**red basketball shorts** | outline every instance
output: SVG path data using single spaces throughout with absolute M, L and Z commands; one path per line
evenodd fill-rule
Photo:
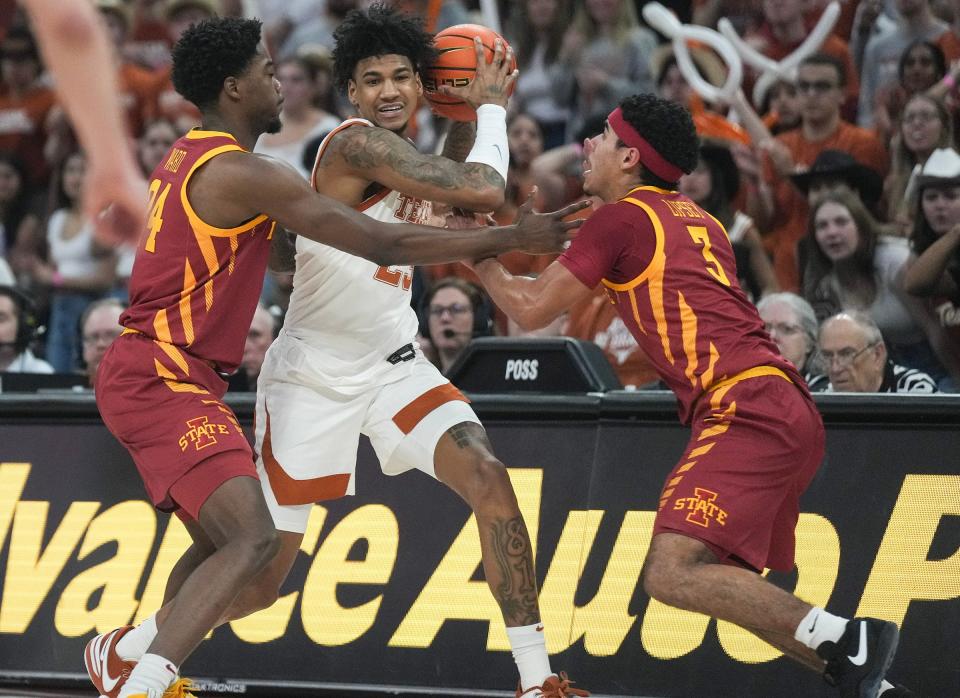
M 799 498 L 808 486 L 823 459 L 825 433 L 820 415 L 808 394 L 775 369 L 764 368 L 748 372 L 718 385 L 699 400 L 694 413 L 691 439 L 679 463 L 668 476 L 661 497 L 653 534 L 673 531 L 702 541 L 724 562 L 747 565 L 756 570 L 771 569 L 789 571 L 794 567 L 795 530 L 799 515 Z
M 239 476 L 257 477 L 251 448 L 234 414 L 221 400 L 227 385 L 210 365 L 170 344 L 153 340 L 139 333 L 125 333 L 112 344 L 98 368 L 95 389 L 97 403 L 104 423 L 131 454 L 151 500 L 157 508 L 197 519 L 201 505 L 226 480 Z

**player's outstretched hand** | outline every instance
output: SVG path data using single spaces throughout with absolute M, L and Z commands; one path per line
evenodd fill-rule
M 122 243 L 135 243 L 144 232 L 147 214 L 147 188 L 145 180 L 133 167 L 115 164 L 106 168 L 98 168 L 96 163 L 92 162 L 85 187 L 84 208 L 87 217 L 95 223 L 97 240 L 104 245 L 114 245 Z
M 518 249 L 533 254 L 548 254 L 562 251 L 566 242 L 572 239 L 574 230 L 582 224 L 583 220 L 579 218 L 567 221 L 563 219 L 590 206 L 591 202 L 587 200 L 576 202 L 557 211 L 545 213 L 537 213 L 533 211 L 533 200 L 536 193 L 535 186 L 519 211 L 514 223 L 518 237 Z
M 440 89 L 443 94 L 461 99 L 475 109 L 482 104 L 493 104 L 506 107 L 512 86 L 519 76 L 519 71 L 513 68 L 514 56 L 512 47 L 505 47 L 503 41 L 499 38 L 495 40 L 493 62 L 487 63 L 482 40 L 475 36 L 474 41 L 477 66 L 475 76 L 466 87 L 455 87 L 441 84 Z

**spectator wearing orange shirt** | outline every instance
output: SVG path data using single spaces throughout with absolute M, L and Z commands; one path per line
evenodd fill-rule
M 798 127 L 801 119 L 800 100 L 795 83 L 785 80 L 779 80 L 770 87 L 761 100 L 760 111 L 763 115 L 763 122 L 773 136 Z
M 130 136 L 139 137 L 142 133 L 145 123 L 155 116 L 157 109 L 157 78 L 153 73 L 123 58 L 123 49 L 130 27 L 130 10 L 124 0 L 95 0 L 97 7 L 107 26 L 108 34 L 114 45 L 117 70 L 118 91 L 121 105 L 125 115 Z
M 775 272 L 781 289 L 797 292 L 800 278 L 796 244 L 804 236 L 809 208 L 805 199 L 789 180 L 789 176 L 808 169 L 822 151 L 829 149 L 846 151 L 858 161 L 885 176 L 888 170 L 888 155 L 883 145 L 873 132 L 857 127 L 841 118 L 840 109 L 844 101 L 846 74 L 843 64 L 832 56 L 820 53 L 806 58 L 799 66 L 797 85 L 801 100 L 801 127 L 777 136 L 769 150 L 772 167 L 766 174 L 772 185 L 770 194 L 773 198 L 769 209 L 777 212 L 779 224 L 768 231 L 766 246 L 773 256 Z
M 14 27 L 8 31 L 0 46 L 0 136 L 0 151 L 14 155 L 25 165 L 29 185 L 45 183 L 49 173 L 44 154 L 44 147 L 47 136 L 47 123 L 56 99 L 53 90 L 41 84 L 42 66 L 35 40 L 26 28 Z
M 124 56 L 151 71 L 159 70 L 170 64 L 172 44 L 170 41 L 167 17 L 169 0 L 126 0 L 129 7 L 130 27 L 124 47 Z
M 754 30 L 759 26 L 763 19 L 761 12 L 758 10 L 756 0 L 692 0 L 692 18 L 694 24 L 715 28 L 720 17 L 725 17 L 730 20 L 741 35 L 745 35 Z
M 840 5 L 841 11 L 836 23 L 833 28 L 832 34 L 843 39 L 850 37 L 854 29 L 856 10 L 861 0 L 841 0 Z M 814 0 L 811 4 L 815 6 L 818 12 L 829 5 L 829 0 Z
M 174 89 L 171 77 L 171 68 L 168 64 L 159 70 L 156 86 L 158 116 L 171 121 L 179 132 L 184 132 L 200 124 L 200 114 L 198 109 L 184 98 Z M 168 0 L 164 9 L 169 42 L 171 46 L 177 42 L 184 31 L 192 25 L 215 16 L 217 8 L 213 0 Z
M 936 41 L 945 55 L 948 64 L 960 59 L 960 11 L 956 11 L 949 30 L 943 33 Z
M 807 37 L 819 18 L 821 11 L 816 12 L 816 16 L 804 16 L 804 0 L 763 0 L 762 4 L 765 21 L 756 32 L 747 37 L 748 42 L 769 58 L 780 61 L 796 50 Z M 822 53 L 833 56 L 842 63 L 847 77 L 845 87 L 845 101 L 843 105 L 843 115 L 850 120 L 855 116 L 859 91 L 859 79 L 848 44 L 835 34 L 830 34 L 818 50 Z
M 590 341 L 598 345 L 603 351 L 625 389 L 636 389 L 655 385 L 659 379 L 654 368 L 631 334 L 602 287 L 598 287 L 594 294 L 583 301 L 571 307 L 565 325 L 560 329 L 563 335 Z

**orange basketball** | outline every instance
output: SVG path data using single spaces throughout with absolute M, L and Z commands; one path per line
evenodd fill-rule
M 473 24 L 460 24 L 445 29 L 435 35 L 435 45 L 439 54 L 437 61 L 423 72 L 424 93 L 434 112 L 439 115 L 457 121 L 476 121 L 476 112 L 470 105 L 459 99 L 445 95 L 437 90 L 441 84 L 462 87 L 469 85 L 475 74 L 476 66 L 476 52 L 474 46 L 474 37 L 479 36 L 483 43 L 487 64 L 493 61 L 495 39 L 500 38 L 503 42 L 505 52 L 509 45 L 499 34 L 484 26 Z M 511 70 L 516 69 L 516 58 L 514 57 Z M 509 88 L 512 94 L 515 83 Z

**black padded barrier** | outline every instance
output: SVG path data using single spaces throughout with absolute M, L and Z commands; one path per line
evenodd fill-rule
M 677 422 L 674 399 L 666 392 L 614 392 L 568 395 L 470 395 L 499 456 L 509 467 L 528 526 L 537 541 L 537 571 L 553 664 L 599 696 L 804 698 L 836 695 L 818 676 L 791 663 L 741 630 L 649 601 L 637 581 L 663 479 L 685 445 L 687 431 Z M 356 496 L 316 506 L 302 552 L 275 608 L 216 631 L 184 667 L 214 692 L 270 696 L 359 695 L 360 689 L 407 695 L 511 696 L 516 674 L 491 596 L 480 576 L 478 544 L 470 512 L 452 492 L 419 472 L 389 478 L 379 472 L 370 444 L 361 442 Z M 91 634 L 140 618 L 157 608 L 169 568 L 187 543 L 183 528 L 145 503 L 142 487 L 127 454 L 101 424 L 91 396 L 0 396 L 0 683 L 83 686 L 81 652 Z M 827 459 L 802 502 L 797 572 L 773 579 L 834 613 L 878 615 L 902 624 L 901 645 L 890 675 L 930 698 L 960 697 L 960 396 L 819 396 L 828 431 Z M 227 397 L 246 428 L 252 418 L 252 395 Z

